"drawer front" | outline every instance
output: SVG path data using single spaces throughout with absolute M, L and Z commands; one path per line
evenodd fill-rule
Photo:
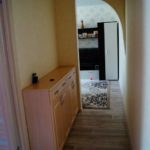
M 52 101 L 54 108 L 56 104 L 59 103 L 59 99 L 60 95 L 59 97 L 60 93 L 60 89 L 58 88 L 54 89 L 54 91 L 52 92 L 53 100 L 52 98 L 53 103 Z
M 70 84 L 71 81 L 76 79 L 76 73 L 74 68 L 67 76 L 66 79 L 69 84 Z
M 63 103 L 63 100 L 62 100 L 64 96 L 66 87 L 67 86 L 67 82 L 65 79 L 59 83 L 52 91 L 52 93 L 51 91 L 52 95 L 53 98 L 52 99 L 54 108 L 58 103 Z

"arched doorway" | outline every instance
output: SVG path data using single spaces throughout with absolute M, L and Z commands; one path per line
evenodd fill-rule
M 76 24 L 78 31 L 78 39 L 79 37 L 78 44 L 78 50 L 79 60 L 80 64 L 77 66 L 80 66 L 79 72 L 80 76 L 80 79 L 101 79 L 105 80 L 107 78 L 99 78 L 103 76 L 104 76 L 102 71 L 101 64 L 99 65 L 94 66 L 95 70 L 94 69 L 89 71 L 87 65 L 83 70 L 82 68 L 83 66 L 81 65 L 82 61 L 82 55 L 84 60 L 85 58 L 86 60 L 87 61 L 91 61 L 90 57 L 91 58 L 95 60 L 101 60 L 101 57 L 96 57 L 95 55 L 102 55 L 102 53 L 97 53 L 93 56 L 92 52 L 88 51 L 88 52 L 84 49 L 89 47 L 91 51 L 95 50 L 97 47 L 99 40 L 98 40 L 94 38 L 93 39 L 89 38 L 85 40 L 85 38 L 83 37 L 80 38 L 81 34 L 79 34 L 80 30 L 83 26 L 84 23 L 84 28 L 89 28 L 94 30 L 97 28 L 97 24 L 112 23 L 114 22 L 118 24 L 118 28 L 117 33 L 118 39 L 117 43 L 118 49 L 117 57 L 114 57 L 114 55 L 108 57 L 107 59 L 105 55 L 104 57 L 106 58 L 104 61 L 104 65 L 102 66 L 106 66 L 106 60 L 111 64 L 108 70 L 109 71 L 113 66 L 111 63 L 111 58 L 118 61 L 117 62 L 118 72 L 115 74 L 118 74 L 118 78 L 114 79 L 118 79 L 121 85 L 124 84 L 124 79 L 126 67 L 124 40 L 122 25 L 118 15 L 116 12 L 110 5 L 103 1 L 95 0 L 94 1 L 88 0 L 77 0 L 76 3 Z M 86 58 L 85 57 L 86 53 L 88 53 L 88 59 Z M 83 36 L 87 36 L 87 34 L 83 32 Z M 105 43 L 106 38 L 102 38 Z M 109 29 L 107 32 L 111 32 Z M 104 53 L 107 53 L 105 49 Z M 87 64 L 87 62 L 82 63 Z M 81 52 L 80 48 L 81 49 L 83 50 Z M 102 25 L 103 27 L 106 25 Z M 89 66 L 91 67 L 91 63 Z M 80 87 L 81 89 L 82 91 L 82 87 Z

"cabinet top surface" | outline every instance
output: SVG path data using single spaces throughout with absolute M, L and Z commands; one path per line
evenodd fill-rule
M 59 81 L 72 70 L 75 68 L 70 66 L 65 67 L 67 66 L 63 67 L 59 67 L 50 72 L 46 75 L 40 79 L 39 79 L 38 83 L 33 85 L 34 84 L 27 86 L 29 87 L 24 88 L 23 91 L 26 90 L 34 90 L 34 89 L 36 90 L 45 89 L 49 90 L 50 89 Z

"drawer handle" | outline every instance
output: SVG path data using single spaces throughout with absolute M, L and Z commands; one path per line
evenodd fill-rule
M 64 95 L 61 95 L 60 98 L 60 104 L 63 105 L 64 101 Z
M 59 92 L 59 90 L 58 90 L 53 94 L 57 95 Z
M 72 76 L 69 76 L 68 79 L 71 79 Z
M 62 84 L 63 88 L 66 84 L 66 82 L 65 82 Z

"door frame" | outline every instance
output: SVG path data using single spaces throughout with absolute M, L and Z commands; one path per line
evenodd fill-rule
M 11 83 L 13 96 L 14 101 L 12 102 L 14 103 L 15 115 L 17 119 L 17 122 L 19 133 L 21 144 L 21 149 L 24 150 L 29 150 L 29 141 L 27 132 L 27 128 L 26 124 L 25 115 L 23 104 L 21 88 L 19 80 L 19 73 L 16 61 L 15 61 L 16 59 L 14 58 L 16 58 L 14 50 L 15 48 L 15 43 L 13 40 L 13 28 L 12 21 L 13 23 L 12 11 L 11 7 L 12 5 L 10 0 L 0 0 L 0 1 L 2 4 L 3 25 L 4 29 L 4 36 L 6 55 L 8 61 L 8 65 L 9 69 Z

